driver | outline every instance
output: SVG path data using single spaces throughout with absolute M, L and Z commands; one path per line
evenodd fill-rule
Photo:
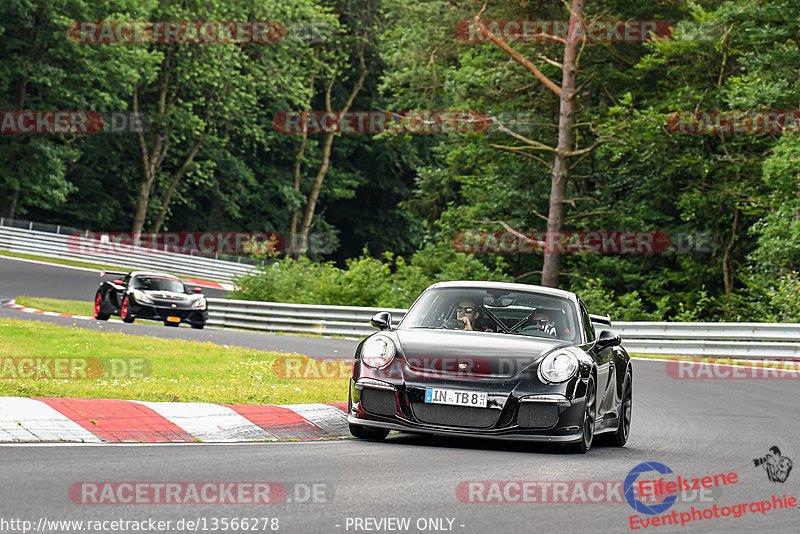
M 461 299 L 456 309 L 457 315 L 457 319 L 464 322 L 464 330 L 476 330 L 475 322 L 481 315 L 478 304 L 474 300 L 468 299 Z
M 534 314 L 532 320 L 536 322 L 536 328 L 553 337 L 558 337 L 555 321 L 548 312 L 542 309 L 538 309 Z

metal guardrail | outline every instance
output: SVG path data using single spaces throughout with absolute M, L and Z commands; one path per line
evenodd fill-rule
M 612 329 L 623 337 L 623 345 L 629 352 L 653 354 L 740 358 L 745 359 L 800 359 L 800 324 L 784 323 L 708 323 L 629 322 L 612 322 Z M 390 311 L 393 325 L 400 323 L 407 310 L 367 307 L 330 306 L 261 302 L 210 298 L 209 303 L 209 325 L 226 328 L 250 329 L 271 332 L 288 332 L 351 337 L 364 337 L 376 331 L 368 322 L 378 311 Z M 597 330 L 609 328 L 606 324 L 596 324 Z
M 226 328 L 234 328 L 272 332 L 282 332 L 305 333 L 333 336 L 364 337 L 376 332 L 369 322 L 373 315 L 381 311 L 390 311 L 393 325 L 397 325 L 407 312 L 403 309 L 313 305 L 208 298 L 209 314 L 208 325 Z
M 619 333 L 623 338 L 625 348 L 630 352 L 671 355 L 727 357 L 747 359 L 800 359 L 800 324 L 792 323 L 720 323 L 620 322 L 612 324 L 612 329 Z
M 174 274 L 221 282 L 231 283 L 234 277 L 245 274 L 253 269 L 253 265 L 198 256 L 159 251 L 141 247 L 129 247 L 129 252 L 112 250 L 112 246 L 82 246 L 74 239 L 68 243 L 69 234 L 46 232 L 25 228 L 13 227 L 0 224 L 0 248 L 13 252 L 33 254 L 50 258 L 58 258 L 140 269 L 167 271 Z M 35 227 L 30 222 L 30 228 Z

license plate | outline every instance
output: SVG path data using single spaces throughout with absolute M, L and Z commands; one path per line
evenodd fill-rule
M 168 316 L 167 319 L 168 322 L 174 322 L 178 323 L 181 321 L 180 317 L 174 316 Z
M 425 402 L 429 403 L 453 405 L 476 407 L 486 408 L 487 404 L 488 392 L 482 392 L 464 391 L 427 387 L 426 389 Z

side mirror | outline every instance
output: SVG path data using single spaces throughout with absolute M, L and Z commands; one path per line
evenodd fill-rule
M 370 322 L 372 326 L 381 330 L 386 330 L 391 329 L 391 314 L 388 312 L 379 312 L 373 316 Z
M 125 284 L 124 283 L 121 279 L 120 279 L 113 280 L 113 284 L 121 286 Z
M 198 287 L 196 287 L 193 289 L 194 293 L 198 293 L 196 294 L 202 293 L 202 288 Z
M 610 330 L 601 331 L 597 340 L 597 347 L 603 348 L 617 346 L 621 345 L 621 337 L 616 333 Z

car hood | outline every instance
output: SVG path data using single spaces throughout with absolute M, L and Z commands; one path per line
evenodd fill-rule
M 448 375 L 462 376 L 466 373 L 479 377 L 512 377 L 531 365 L 545 353 L 557 347 L 573 345 L 569 342 L 510 334 L 462 331 L 413 329 L 395 330 L 400 350 L 405 358 L 407 367 L 414 373 L 429 373 L 444 376 Z

